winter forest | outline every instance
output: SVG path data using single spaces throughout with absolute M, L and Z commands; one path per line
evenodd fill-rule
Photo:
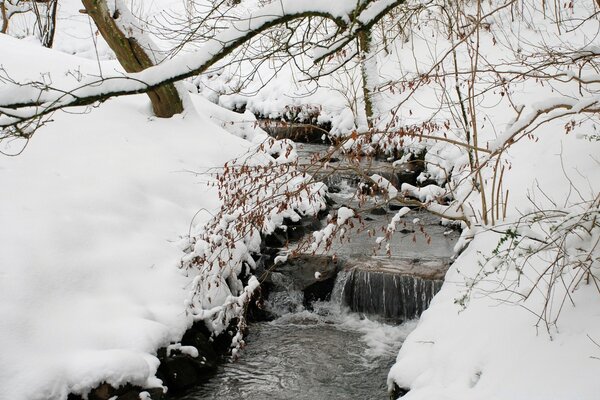
M 0 400 L 147 400 L 253 399 L 559 400 L 598 400 L 600 394 L 600 0 L 0 0 Z

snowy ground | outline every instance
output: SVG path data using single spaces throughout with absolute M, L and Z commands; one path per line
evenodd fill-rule
M 0 157 L 0 225 L 0 384 L 7 399 L 64 398 L 67 392 L 83 392 L 104 380 L 116 384 L 127 381 L 143 385 L 157 385 L 153 377 L 157 364 L 155 349 L 177 339 L 191 322 L 184 309 L 190 282 L 175 267 L 181 258 L 180 236 L 189 233 L 191 220 L 196 224 L 206 220 L 218 206 L 215 192 L 206 187 L 206 178 L 190 172 L 218 166 L 244 151 L 249 144 L 227 133 L 207 118 L 217 110 L 200 98 L 193 98 L 196 110 L 167 121 L 152 118 L 145 96 L 111 100 L 96 109 L 57 113 L 52 123 L 40 130 L 18 157 Z M 565 292 L 558 285 L 548 318 L 552 320 L 561 309 L 557 325 L 535 327 L 545 300 L 546 280 L 526 301 L 517 302 L 556 254 L 546 250 L 529 259 L 520 276 L 510 262 L 482 277 L 480 262 L 494 250 L 504 235 L 476 228 L 474 240 L 449 271 L 445 285 L 403 347 L 388 381 L 411 389 L 406 399 L 578 399 L 598 399 L 600 364 L 600 297 L 594 285 L 581 283 L 560 308 Z M 599 195 L 600 188 L 600 141 L 584 137 L 594 133 L 594 121 L 584 121 L 574 134 L 565 135 L 564 119 L 547 125 L 508 150 L 504 187 L 510 190 L 506 221 L 491 228 L 500 231 L 534 206 L 572 211 Z M 333 123 L 336 133 L 348 132 L 365 122 L 360 112 L 360 84 L 355 73 L 326 78 L 317 92 L 293 82 L 294 71 L 287 69 L 250 99 L 238 94 L 214 94 L 238 85 L 234 72 L 226 70 L 221 76 L 197 80 L 204 95 L 228 107 L 244 104 L 254 112 L 274 117 L 284 115 L 287 105 L 323 106 L 322 119 Z M 18 41 L 0 35 L 2 65 L 16 76 L 39 78 L 40 68 L 52 72 L 53 81 L 84 71 L 98 71 L 93 57 L 110 58 L 110 53 L 100 39 L 96 48 L 89 39 L 95 37 L 86 16 L 78 14 L 79 2 L 64 1 L 59 20 L 64 28 L 57 37 L 57 49 L 89 58 L 86 60 L 38 48 L 30 38 Z M 399 41 L 395 50 L 378 61 L 381 82 L 418 73 L 451 46 L 435 25 L 422 25 L 408 41 Z M 586 35 L 567 32 L 555 36 L 553 23 L 536 16 L 531 25 L 510 24 L 508 11 L 492 24 L 494 34 L 482 32 L 482 50 L 490 63 L 515 55 L 495 43 L 496 39 L 510 42 L 543 34 L 548 43 L 587 44 L 597 31 L 597 21 L 588 19 Z M 453 119 L 436 84 L 420 89 L 398 113 L 403 123 L 418 123 L 434 115 L 440 121 Z M 482 142 L 492 145 L 514 116 L 503 94 L 489 92 L 480 104 Z M 429 170 L 431 179 L 448 173 L 460 176 L 459 166 L 465 166 L 465 152 L 458 147 L 421 142 L 438 167 Z M 511 87 L 512 96 L 526 105 L 561 94 L 578 99 L 578 88 L 558 85 L 558 89 L 518 82 Z M 385 116 L 402 96 L 383 92 L 376 105 Z M 577 258 L 578 246 L 588 245 L 598 238 L 595 230 L 589 239 L 572 242 L 569 257 Z M 152 16 L 160 1 L 137 11 Z M 459 63 L 466 65 L 470 61 L 464 51 L 458 53 Z M 13 143 L 3 151 L 18 152 L 21 144 Z M 248 94 L 263 87 L 260 81 L 248 87 Z M 105 70 L 118 68 L 112 62 L 102 62 Z M 578 272 L 564 270 L 566 279 Z M 476 290 L 466 292 L 476 279 Z M 531 226 L 539 232 L 548 226 Z
M 68 113 L 57 113 L 49 125 L 39 130 L 21 155 L 14 157 L 0 156 L 0 180 L 2 188 L 0 199 L 0 267 L 0 386 L 2 399 L 65 399 L 68 392 L 82 393 L 104 381 L 117 385 L 126 382 L 152 387 L 158 383 L 153 377 L 157 367 L 156 349 L 179 339 L 191 321 L 183 306 L 189 291 L 189 280 L 176 268 L 182 255 L 179 238 L 189 232 L 190 224 L 206 221 L 219 205 L 215 191 L 206 187 L 207 177 L 194 174 L 219 165 L 244 152 L 248 143 L 228 133 L 193 109 L 168 121 L 153 118 L 145 95 L 108 101 L 94 110 L 75 109 Z M 94 69 L 95 63 L 47 50 L 0 35 L 4 67 L 26 75 L 43 63 L 58 79 L 60 70 L 77 67 Z M 22 144 L 14 142 L 2 150 L 17 151 Z M 204 114 L 204 100 L 197 99 L 198 110 Z
M 550 223 L 525 222 L 522 234 L 533 238 L 524 240 L 515 260 L 486 261 L 506 236 L 501 232 L 514 226 L 521 217 L 533 211 L 556 210 L 575 216 L 591 205 L 591 213 L 596 215 L 600 190 L 600 143 L 597 138 L 596 118 L 574 117 L 575 133 L 566 134 L 565 128 L 568 118 L 542 125 L 533 135 L 512 146 L 502 158 L 506 168 L 503 180 L 504 191 L 509 191 L 505 218 L 492 226 L 473 228 L 474 239 L 448 272 L 444 286 L 405 343 L 389 376 L 389 383 L 412 389 L 405 398 L 418 400 L 509 399 L 571 399 L 586 400 L 597 399 L 600 387 L 596 378 L 600 372 L 600 292 L 593 280 L 579 280 L 583 275 L 577 265 L 583 252 L 591 249 L 591 273 L 598 277 L 599 232 L 597 227 L 589 232 L 553 232 L 549 225 L 565 222 L 558 218 Z M 284 105 L 323 105 L 321 117 L 333 124 L 334 132 L 341 134 L 361 126 L 360 107 L 352 109 L 345 100 L 360 98 L 359 78 L 345 72 L 322 80 L 320 88 L 292 84 L 294 72 L 285 69 L 264 89 L 258 81 L 251 84 L 248 93 L 258 89 L 258 95 L 249 98 L 237 93 L 216 95 L 236 83 L 235 72 L 227 73 L 202 80 L 201 89 L 206 96 L 231 109 L 244 104 L 255 113 L 277 118 L 287 114 Z M 491 30 L 481 32 L 481 57 L 493 71 L 495 65 L 511 65 L 517 47 L 536 53 L 545 46 L 572 47 L 575 53 L 593 43 L 598 30 L 598 20 L 586 18 L 596 10 L 591 2 L 579 3 L 572 9 L 566 5 L 561 12 L 563 19 L 573 18 L 573 25 L 585 20 L 582 29 L 565 29 L 560 33 L 536 2 L 523 2 L 524 20 L 514 19 L 508 9 L 489 19 Z M 452 46 L 442 28 L 433 19 L 415 27 L 405 42 L 398 41 L 390 55 L 378 55 L 378 77 L 382 83 L 409 78 L 425 71 Z M 429 178 L 438 179 L 453 176 L 457 198 L 478 212 L 482 209 L 476 197 L 459 197 L 466 185 L 461 176 L 467 166 L 465 149 L 441 143 L 422 141 L 416 146 L 428 148 Z M 510 132 L 515 113 L 502 91 L 496 87 L 478 98 L 480 144 L 492 148 Z M 435 82 L 416 90 L 397 113 L 402 123 L 409 124 L 430 120 L 453 120 L 451 106 L 446 97 L 456 94 Z M 557 98 L 587 101 L 592 95 L 579 94 L 577 85 L 554 82 L 548 85 L 532 79 L 513 83 L 509 90 L 517 106 L 525 105 L 527 111 L 545 107 Z M 376 106 L 384 119 L 404 97 L 401 89 L 386 91 L 377 95 Z M 565 240 L 562 256 L 556 249 L 545 249 L 528 257 L 537 240 L 547 240 L 554 236 Z M 472 62 L 464 48 L 457 51 L 458 65 L 464 68 Z M 558 256 L 569 266 L 560 272 L 546 270 Z M 449 81 L 454 66 L 449 59 L 441 65 Z M 493 179 L 491 168 L 484 168 L 483 175 L 489 190 Z M 485 91 L 486 80 L 484 76 L 478 90 Z M 476 14 L 473 2 L 467 13 Z M 489 8 L 506 3 L 489 2 Z M 302 97 L 302 89 L 311 94 Z M 463 140 L 454 128 L 457 140 Z
M 465 309 L 457 303 L 467 291 L 466 284 L 481 271 L 480 262 L 494 250 L 503 235 L 481 231 L 449 270 L 442 291 L 436 295 L 429 308 L 422 316 L 416 330 L 407 338 L 389 377 L 402 387 L 413 389 L 402 399 L 460 399 L 587 400 L 598 399 L 600 384 L 596 378 L 600 372 L 600 350 L 598 346 L 600 335 L 600 296 L 594 284 L 583 284 L 571 293 L 573 303 L 567 299 L 556 325 L 548 331 L 543 323 L 536 329 L 537 314 L 541 312 L 548 278 L 543 279 L 539 289 L 527 301 L 518 303 L 518 293 L 526 293 L 533 285 L 533 281 L 552 259 L 553 254 L 546 252 L 532 259 L 519 284 L 514 287 L 517 274 L 508 267 L 488 276 L 477 287 Z M 581 200 L 574 192 L 576 187 L 584 197 L 600 193 L 600 142 L 590 142 L 574 135 L 565 136 L 558 127 L 552 127 L 540 135 L 539 142 L 524 141 L 511 149 L 512 169 L 506 177 L 513 194 L 514 208 L 508 213 L 510 218 L 533 207 L 525 197 L 531 194 L 539 207 L 548 202 L 546 195 L 560 206 L 565 203 L 577 203 Z M 555 294 L 554 316 L 557 312 L 565 291 L 560 287 Z M 575 272 L 568 271 L 565 278 L 566 283 Z

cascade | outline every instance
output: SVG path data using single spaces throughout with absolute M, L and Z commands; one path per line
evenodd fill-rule
M 331 303 L 340 305 L 347 308 L 351 311 L 384 319 L 392 323 L 398 323 L 419 317 L 428 307 L 432 299 L 441 288 L 444 275 L 449 265 L 449 260 L 444 258 L 426 259 L 407 259 L 395 258 L 384 260 L 374 258 L 356 262 L 345 261 L 345 267 L 337 274 L 331 295 Z
M 348 273 L 348 278 L 344 284 L 343 301 L 352 311 L 372 315 L 376 315 L 392 322 L 400 322 L 418 317 L 426 310 L 433 297 L 441 288 L 443 281 L 436 279 L 427 279 L 422 277 L 392 273 L 386 271 L 354 269 Z

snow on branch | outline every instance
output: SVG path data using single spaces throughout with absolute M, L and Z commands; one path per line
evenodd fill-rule
M 130 95 L 148 92 L 164 84 L 176 82 L 202 73 L 243 44 L 265 31 L 279 25 L 304 18 L 317 17 L 333 21 L 338 26 L 342 39 L 334 41 L 334 45 L 321 55 L 334 53 L 353 40 L 361 30 L 369 29 L 390 10 L 402 3 L 406 0 L 362 0 L 355 3 L 341 0 L 336 1 L 322 2 L 317 5 L 311 0 L 281 0 L 261 7 L 243 19 L 231 21 L 228 27 L 209 40 L 197 51 L 166 60 L 160 64 L 136 73 L 109 72 L 102 76 L 86 76 L 68 85 L 57 87 L 39 81 L 17 82 L 10 79 L 10 70 L 0 80 L 5 89 L 0 92 L 0 126 L 3 130 L 19 128 L 20 124 L 66 107 L 89 105 L 116 96 Z M 1 136 L 7 136 L 10 132 L 5 131 Z
M 326 188 L 324 184 L 312 181 L 312 177 L 297 169 L 297 154 L 292 141 L 268 138 L 245 156 L 226 164 L 221 172 L 214 177 L 223 206 L 210 222 L 189 237 L 186 254 L 182 260 L 182 267 L 195 276 L 188 302 L 189 310 L 196 320 L 202 320 L 215 335 L 222 333 L 236 319 L 238 334 L 232 345 L 234 349 L 243 346 L 242 334 L 245 324 L 245 310 L 260 282 L 253 274 L 256 264 L 252 256 L 260 253 L 262 236 L 270 234 L 285 224 L 286 220 L 297 222 L 303 217 L 316 215 L 326 208 L 325 195 Z
M 533 131 L 542 125 L 553 120 L 582 113 L 596 112 L 600 111 L 600 97 L 596 96 L 579 99 L 571 99 L 567 97 L 562 97 L 550 99 L 527 106 L 523 106 L 519 112 L 515 121 L 490 144 L 490 149 L 496 153 L 500 152 L 508 146 L 521 138 L 528 133 Z

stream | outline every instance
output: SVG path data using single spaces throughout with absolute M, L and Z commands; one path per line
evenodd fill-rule
M 280 400 L 286 399 L 329 400 L 338 399 L 381 400 L 389 398 L 386 383 L 388 373 L 404 340 L 416 325 L 416 319 L 397 324 L 379 317 L 349 311 L 346 281 L 351 280 L 349 271 L 340 271 L 336 278 L 330 300 L 313 302 L 311 311 L 303 306 L 303 292 L 299 290 L 283 290 L 272 292 L 266 304 L 267 310 L 277 318 L 268 322 L 250 323 L 245 347 L 237 361 L 220 363 L 216 374 L 205 383 L 178 397 L 179 400 L 219 399 Z M 365 232 L 354 237 L 350 242 L 334 249 L 336 253 L 348 259 L 376 262 L 384 258 L 388 264 L 394 265 L 408 258 L 419 264 L 426 260 L 449 260 L 459 233 L 439 225 L 439 219 L 427 213 L 415 211 L 403 223 L 404 229 L 396 235 L 390 244 L 394 256 L 390 258 L 373 251 L 374 239 Z M 331 196 L 337 204 L 348 204 L 355 189 L 341 181 L 341 191 Z M 375 227 L 385 226 L 394 215 L 393 210 L 386 213 L 369 214 L 368 221 Z M 327 146 L 299 144 L 299 154 L 306 159 L 316 152 L 325 150 Z M 382 282 L 379 287 L 369 286 L 368 291 L 386 289 Z M 415 234 L 424 228 L 428 235 Z M 368 286 L 372 278 L 366 276 Z M 427 305 L 430 297 L 422 300 Z M 353 291 L 365 290 L 357 287 Z
M 346 312 L 335 302 L 321 302 L 314 304 L 314 311 L 301 310 L 283 315 L 271 322 L 254 323 L 249 326 L 248 344 L 239 360 L 221 364 L 215 376 L 206 383 L 180 399 L 189 400 L 212 399 L 270 399 L 274 400 L 295 399 L 318 400 L 345 399 L 388 399 L 386 383 L 387 374 L 405 337 L 415 326 L 414 320 L 398 326 L 388 325 L 360 317 L 355 313 Z

